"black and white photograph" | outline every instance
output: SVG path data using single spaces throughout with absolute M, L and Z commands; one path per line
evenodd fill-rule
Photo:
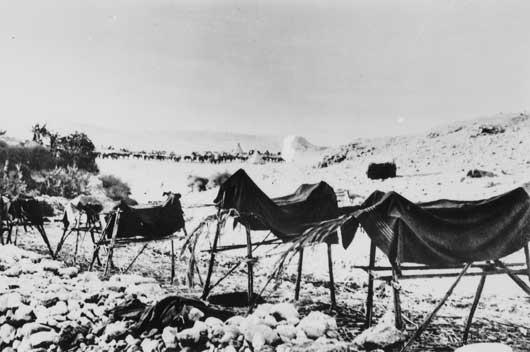
M 530 1 L 521 0 L 0 0 L 0 352 L 530 352 Z

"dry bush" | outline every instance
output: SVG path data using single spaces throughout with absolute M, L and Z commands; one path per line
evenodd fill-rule
M 103 175 L 99 176 L 100 181 L 101 180 L 104 191 L 107 197 L 115 201 L 124 200 L 130 200 L 129 195 L 130 197 L 131 191 L 129 185 L 125 182 L 119 178 L 113 175 Z
M 198 192 L 206 191 L 209 180 L 207 178 L 198 176 L 196 175 L 189 175 L 187 179 L 188 180 L 188 184 L 187 185 L 190 189 L 193 192 L 197 191 Z
M 218 187 L 222 185 L 231 175 L 229 172 L 225 171 L 223 172 L 218 172 L 211 176 L 208 181 L 207 188 L 210 189 Z
M 31 188 L 35 190 L 40 194 L 52 196 L 58 196 L 70 199 L 74 198 L 82 194 L 87 194 L 91 175 L 89 172 L 79 169 L 76 167 L 68 167 L 64 168 L 57 168 L 50 170 L 45 170 L 31 174 L 32 182 Z

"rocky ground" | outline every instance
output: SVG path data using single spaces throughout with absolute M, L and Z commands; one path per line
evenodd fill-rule
M 102 172 L 121 176 L 131 185 L 134 198 L 143 201 L 159 199 L 162 191 L 181 191 L 188 229 L 192 229 L 207 215 L 212 214 L 213 208 L 196 206 L 211 203 L 216 193 L 215 189 L 200 193 L 187 193 L 185 185 L 188 174 L 207 176 L 219 171 L 233 172 L 242 166 L 268 195 L 277 196 L 292 192 L 301 183 L 326 181 L 336 189 L 346 189 L 356 203 L 377 189 L 397 191 L 415 202 L 442 198 L 457 199 L 478 199 L 492 196 L 529 183 L 530 118 L 526 115 L 514 114 L 493 119 L 473 121 L 439 128 L 423 135 L 359 140 L 330 154 L 327 167 L 319 168 L 312 165 L 279 164 L 275 165 L 214 165 L 183 163 L 148 162 L 128 160 L 99 162 Z M 100 351 L 136 349 L 151 351 L 155 348 L 165 349 L 176 343 L 181 348 L 179 333 L 173 330 L 157 331 L 138 337 L 117 334 L 121 338 L 109 339 L 108 320 L 110 309 L 135 294 L 144 302 L 150 304 L 166 295 L 200 295 L 200 286 L 190 289 L 185 285 L 186 255 L 176 261 L 176 282 L 169 283 L 170 264 L 168 243 L 151 244 L 130 271 L 135 276 L 122 276 L 118 269 L 110 280 L 102 280 L 100 272 L 86 272 L 93 248 L 87 235 L 79 245 L 79 254 L 74 258 L 75 236 L 70 237 L 56 262 L 46 259 L 45 245 L 36 233 L 19 231 L 18 247 L 28 251 L 21 251 L 11 246 L 0 249 L 0 348 L 28 349 L 33 344 L 42 350 L 59 348 L 64 340 L 64 348 Z M 265 306 L 254 315 L 245 319 L 247 326 L 265 325 L 256 338 L 239 324 L 223 323 L 221 331 L 237 326 L 238 332 L 229 342 L 220 343 L 219 322 L 200 320 L 192 332 L 201 336 L 201 347 L 214 346 L 238 350 L 263 345 L 263 350 L 289 347 L 293 350 L 354 350 L 369 346 L 362 336 L 366 294 L 366 274 L 353 266 L 367 264 L 369 242 L 361 232 L 347 250 L 334 245 L 333 254 L 339 308 L 334 312 L 329 310 L 329 289 L 325 250 L 322 246 L 306 249 L 304 256 L 303 284 L 299 303 L 293 301 L 296 260 L 289 264 L 279 283 L 264 293 L 267 303 L 295 303 L 289 310 L 298 314 L 298 324 L 271 312 L 272 306 Z M 530 350 L 530 299 L 506 276 L 488 277 L 470 334 L 470 342 L 503 342 L 518 352 Z M 461 335 L 479 278 L 465 278 L 411 351 L 426 352 L 452 351 L 461 344 Z M 451 279 L 402 281 L 402 300 L 407 333 L 413 331 L 443 295 L 451 283 Z M 383 336 L 398 337 L 387 322 L 392 309 L 391 288 L 378 281 L 375 298 L 375 320 L 381 324 L 371 338 Z M 262 287 L 283 248 L 257 250 L 256 255 L 260 257 L 255 269 L 255 287 Z M 398 177 L 384 181 L 366 179 L 365 171 L 370 162 L 395 160 L 398 167 Z M 246 291 L 246 273 L 242 266 L 218 286 L 214 292 Z M 215 279 L 223 275 L 246 253 L 236 251 L 219 255 Z M 116 268 L 124 268 L 140 248 L 140 244 L 115 250 Z M 53 246 L 57 244 L 62 233 L 60 225 L 52 222 L 45 226 Z M 321 336 L 308 334 L 300 324 L 307 317 L 321 327 Z M 242 233 L 237 229 L 222 236 L 222 245 L 242 242 Z M 470 178 L 465 175 L 473 167 L 494 173 L 490 177 Z M 204 278 L 209 253 L 199 252 L 198 264 Z M 208 248 L 211 239 L 204 235 L 198 247 L 199 251 Z M 508 257 L 506 262 L 520 262 L 525 259 L 520 252 Z M 128 329 L 130 321 L 112 326 L 123 331 Z M 385 258 L 378 254 L 378 262 L 386 264 Z M 175 241 L 177 252 L 183 243 Z

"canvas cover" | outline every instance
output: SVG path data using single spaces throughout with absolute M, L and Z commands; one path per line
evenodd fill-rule
M 27 219 L 31 224 L 36 225 L 44 225 L 44 218 L 42 206 L 38 200 L 32 197 L 23 195 L 20 195 L 8 201 L 7 206 L 7 212 L 12 218 L 19 219 Z
M 282 240 L 288 241 L 298 236 L 313 223 L 335 218 L 340 214 L 335 193 L 332 187 L 324 182 L 313 184 L 302 184 L 294 193 L 278 198 L 269 198 L 253 181 L 244 170 L 240 169 L 221 185 L 217 196 L 214 202 L 221 209 L 236 209 L 240 216 L 237 220 L 252 230 L 269 230 Z M 332 236 L 328 239 L 332 244 L 337 242 L 336 236 Z
M 409 262 L 441 266 L 449 266 L 468 262 L 498 259 L 521 249 L 530 239 L 530 197 L 523 188 L 518 188 L 504 194 L 484 200 L 470 201 L 439 200 L 431 202 L 415 204 L 395 192 L 384 193 L 379 191 L 374 192 L 354 213 L 350 226 L 355 227 L 360 224 L 377 246 L 392 260 L 397 259 L 400 263 Z
M 170 194 L 164 203 L 157 205 L 141 205 L 131 206 L 122 201 L 116 208 L 120 210 L 120 216 L 117 235 L 118 238 L 124 238 L 140 236 L 150 239 L 156 239 L 165 237 L 173 234 L 183 228 L 184 224 L 183 212 L 180 201 L 180 194 Z M 107 238 L 111 238 L 115 221 L 116 213 L 112 212 L 107 218 L 107 225 L 105 229 L 105 234 Z

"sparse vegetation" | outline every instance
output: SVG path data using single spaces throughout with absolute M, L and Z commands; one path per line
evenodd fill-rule
M 129 185 L 125 182 L 119 178 L 113 175 L 103 175 L 99 176 L 100 181 L 101 180 L 103 188 L 105 192 L 106 196 L 113 200 L 117 201 L 122 200 L 128 200 L 131 193 Z
M 231 175 L 229 172 L 225 171 L 223 172 L 218 172 L 212 175 L 209 179 L 207 186 L 209 189 L 221 186 Z
M 190 189 L 193 192 L 197 191 L 198 192 L 206 191 L 209 180 L 207 178 L 198 176 L 196 175 L 189 175 L 188 178 L 188 183 L 187 185 Z
M 67 166 L 66 168 L 57 167 L 52 170 L 46 170 L 39 172 L 32 173 L 32 180 L 34 184 L 32 188 L 36 190 L 40 194 L 45 194 L 51 196 L 59 196 L 71 199 L 79 195 L 88 193 L 88 187 L 91 175 L 91 174 L 76 167 Z

